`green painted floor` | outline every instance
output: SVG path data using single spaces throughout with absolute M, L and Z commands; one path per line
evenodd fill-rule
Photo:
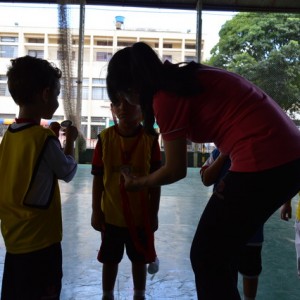
M 179 182 L 162 188 L 161 208 L 159 213 L 160 227 L 156 234 L 156 247 L 160 262 L 160 270 L 155 276 L 148 276 L 147 283 L 147 299 L 164 300 L 170 299 L 187 300 L 192 300 L 196 299 L 193 273 L 191 269 L 189 258 L 190 245 L 200 216 L 211 193 L 211 189 L 203 186 L 199 177 L 199 168 L 189 168 L 187 177 Z M 100 234 L 92 229 L 90 225 L 92 177 L 90 173 L 90 165 L 79 165 L 79 169 L 73 181 L 69 183 L 60 183 L 62 196 L 64 229 L 63 249 L 64 261 L 64 274 L 61 300 L 101 300 L 101 264 L 97 262 L 96 258 L 100 242 Z M 296 270 L 294 242 L 294 219 L 288 223 L 281 220 L 277 211 L 265 225 L 265 241 L 263 249 L 263 269 L 260 279 L 257 300 L 300 300 L 300 285 Z M 132 282 L 129 261 L 125 255 L 120 265 L 115 291 L 115 300 L 132 299 Z M 4 250 L 3 241 L 0 240 L 0 276 L 2 276 Z M 296 197 L 293 201 L 293 208 L 296 203 Z

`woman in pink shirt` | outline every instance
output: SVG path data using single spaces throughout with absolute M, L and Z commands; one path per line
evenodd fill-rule
M 169 62 L 162 63 L 154 51 L 147 44 L 140 42 L 116 52 L 109 63 L 107 78 L 108 95 L 112 98 L 117 94 L 122 94 L 130 103 L 141 104 L 144 116 L 144 127 L 149 128 L 153 127 L 156 118 L 164 142 L 165 156 L 165 166 L 148 176 L 135 178 L 124 174 L 127 190 L 136 190 L 146 187 L 170 184 L 184 178 L 187 170 L 186 147 L 186 139 L 197 143 L 214 142 L 223 154 L 229 155 L 232 163 L 230 171 L 220 183 L 217 190 L 210 199 L 200 219 L 191 248 L 191 261 L 195 276 L 198 298 L 202 300 L 231 299 L 240 299 L 236 280 L 237 272 L 235 260 L 240 246 L 246 243 L 262 224 L 284 203 L 292 198 L 300 188 L 300 132 L 293 122 L 269 96 L 256 86 L 239 75 L 223 70 L 195 63 L 173 64 Z

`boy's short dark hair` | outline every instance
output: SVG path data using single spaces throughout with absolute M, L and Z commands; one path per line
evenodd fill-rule
M 9 91 L 16 104 L 21 105 L 28 104 L 33 102 L 37 94 L 43 91 L 47 87 L 51 88 L 55 88 L 59 81 L 62 75 L 61 70 L 51 63 L 46 60 L 34 57 L 29 56 L 25 56 L 14 59 L 11 60 L 11 65 L 8 69 L 7 74 L 8 80 L 7 82 Z

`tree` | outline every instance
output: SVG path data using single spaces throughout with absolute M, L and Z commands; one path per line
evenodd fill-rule
M 212 56 L 207 63 L 214 66 L 223 68 L 236 73 L 240 74 L 260 87 L 265 91 L 288 113 L 293 117 L 295 114 L 300 112 L 300 14 L 276 13 L 240 13 L 224 24 L 219 33 L 220 38 L 218 43 L 211 51 Z

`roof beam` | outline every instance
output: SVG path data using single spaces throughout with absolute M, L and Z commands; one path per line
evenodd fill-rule
M 202 0 L 202 10 L 225 11 L 254 11 L 277 12 L 283 12 L 300 13 L 300 0 Z M 99 5 L 131 7 L 143 7 L 147 8 L 170 9 L 197 10 L 197 0 L 86 0 L 86 5 Z M 57 1 L 38 0 L 24 1 L 18 0 L 20 1 L 12 1 L 12 3 L 37 3 L 56 4 Z M 76 2 L 75 0 L 70 0 L 70 4 Z M 0 4 L 2 2 L 8 2 L 6 1 L 0 0 Z

